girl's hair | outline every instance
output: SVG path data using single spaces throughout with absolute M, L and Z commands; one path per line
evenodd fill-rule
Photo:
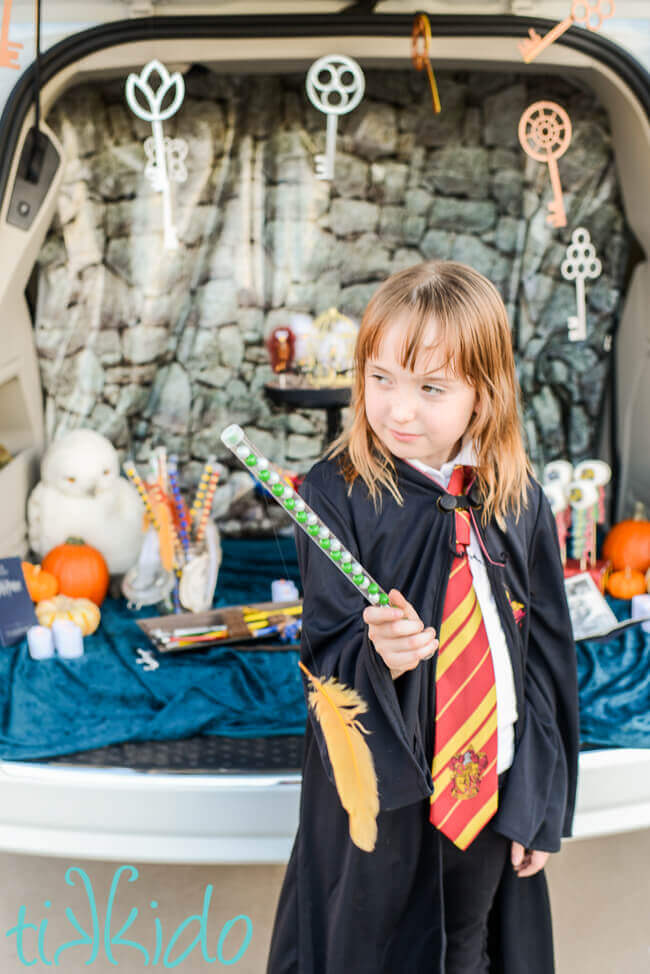
M 452 373 L 466 380 L 479 394 L 478 408 L 468 427 L 478 455 L 476 474 L 483 497 L 482 519 L 484 526 L 493 515 L 503 530 L 505 514 L 511 506 L 517 519 L 526 503 L 528 474 L 534 477 L 534 470 L 523 445 L 518 408 L 520 392 L 516 375 L 511 336 L 504 304 L 495 286 L 476 270 L 455 261 L 426 261 L 391 275 L 372 296 L 363 315 L 355 346 L 355 372 L 349 419 L 343 431 L 325 450 L 323 456 L 332 458 L 348 450 L 339 462 L 350 493 L 357 475 L 367 484 L 376 511 L 381 504 L 381 485 L 403 506 L 392 457 L 369 426 L 365 410 L 365 370 L 367 359 L 377 357 L 386 328 L 407 312 L 401 366 L 414 371 L 420 348 L 432 323 L 437 327 L 440 344 Z

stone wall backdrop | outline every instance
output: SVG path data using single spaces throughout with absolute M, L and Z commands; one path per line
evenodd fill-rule
M 238 422 L 268 457 L 300 473 L 306 472 L 325 446 L 325 411 L 291 411 L 268 402 L 262 387 L 272 374 L 263 338 L 296 311 L 316 315 L 333 305 L 358 320 L 372 292 L 387 274 L 429 257 L 452 258 L 471 264 L 496 282 L 508 307 L 524 403 L 523 420 L 529 452 L 539 475 L 545 462 L 563 456 L 575 462 L 595 454 L 611 355 L 609 338 L 619 313 L 630 239 L 621 205 L 607 116 L 593 94 L 559 78 L 513 74 L 437 72 L 443 111 L 435 117 L 426 78 L 415 71 L 366 71 L 366 93 L 361 106 L 340 121 L 335 180 L 330 185 L 315 178 L 313 156 L 324 149 L 325 117 L 307 101 L 303 75 L 217 75 L 197 64 L 187 74 L 185 103 L 163 131 L 188 140 L 188 179 L 173 189 L 173 210 L 180 243 L 175 253 L 162 250 L 162 201 L 145 178 L 143 141 L 152 131 L 129 110 L 124 97 L 125 79 L 77 87 L 67 92 L 47 117 L 68 158 L 57 214 L 38 259 L 35 334 L 43 384 L 48 441 L 72 427 L 89 426 L 110 437 L 122 455 L 146 462 L 150 448 L 162 444 L 178 454 L 185 487 L 193 489 L 207 455 L 216 453 L 223 468 L 212 511 L 224 534 L 267 534 L 292 527 L 286 513 L 250 492 L 251 479 L 221 444 L 218 434 L 227 423 Z M 571 146 L 558 162 L 569 226 L 556 231 L 546 221 L 551 191 L 548 168 L 523 154 L 516 129 L 523 109 L 540 98 L 559 102 L 574 123 Z M 575 285 L 561 279 L 560 268 L 573 228 L 586 226 L 603 264 L 602 277 L 587 286 L 588 341 L 568 342 L 567 318 L 575 312 Z

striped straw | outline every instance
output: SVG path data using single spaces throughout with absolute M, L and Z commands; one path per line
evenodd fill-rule
M 137 472 L 134 463 L 130 459 L 123 462 L 123 468 L 128 478 L 136 488 L 143 502 L 147 516 L 156 530 L 160 531 L 160 526 L 154 514 L 149 495 L 143 481 Z
M 190 520 L 194 526 L 200 521 L 201 514 L 204 504 L 204 500 L 216 459 L 215 455 L 211 455 L 205 463 L 190 512 Z
M 177 515 L 179 527 L 178 531 L 180 539 L 186 558 L 189 554 L 190 547 L 188 513 L 182 498 L 178 482 L 178 459 L 176 455 L 170 455 L 168 462 L 167 469 L 172 496 Z
M 169 495 L 170 491 L 169 477 L 168 475 L 167 452 L 165 446 L 158 447 L 157 456 L 158 462 L 159 480 L 162 490 L 165 495 Z
M 213 469 L 206 489 L 203 506 L 196 534 L 196 541 L 201 543 L 207 524 L 211 510 L 213 498 L 219 478 L 219 471 Z
M 180 577 L 180 570 L 185 561 L 184 550 L 179 538 L 173 519 L 170 519 L 170 528 L 173 541 L 175 569 L 178 580 Z M 152 496 L 157 503 L 166 504 L 167 500 L 165 495 L 159 483 L 154 483 L 150 488 Z

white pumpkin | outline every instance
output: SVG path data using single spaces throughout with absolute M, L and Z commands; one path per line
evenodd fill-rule
M 84 636 L 90 635 L 95 632 L 99 625 L 101 616 L 98 606 L 89 599 L 81 598 L 73 598 L 63 595 L 58 595 L 42 601 L 35 606 L 36 615 L 40 624 L 47 627 L 51 627 L 54 621 L 64 619 L 72 621 L 79 626 Z

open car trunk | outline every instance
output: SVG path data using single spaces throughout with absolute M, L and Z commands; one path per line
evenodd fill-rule
M 279 322 L 296 277 L 317 279 L 327 293 L 357 312 L 385 270 L 418 260 L 415 244 L 433 228 L 419 225 L 416 198 L 411 235 L 377 259 L 376 244 L 391 237 L 407 187 L 381 147 L 381 128 L 408 106 L 412 14 L 335 16 L 165 17 L 109 23 L 62 42 L 43 56 L 40 71 L 41 144 L 38 182 L 28 179 L 26 143 L 34 118 L 29 71 L 17 85 L 0 121 L 0 439 L 16 457 L 0 474 L 0 553 L 26 555 L 26 497 L 38 478 L 38 460 L 54 433 L 88 424 L 114 438 L 122 453 L 146 443 L 151 429 L 137 422 L 142 402 L 116 416 L 94 411 L 97 395 L 92 379 L 99 352 L 82 335 L 90 294 L 98 295 L 95 271 L 119 277 L 125 253 L 115 241 L 130 239 L 136 216 L 117 212 L 116 205 L 135 196 L 125 175 L 135 139 L 118 134 L 124 109 L 107 112 L 116 126 L 106 137 L 125 169 L 106 170 L 106 192 L 81 171 L 102 153 L 103 134 L 89 130 L 98 101 L 115 108 L 128 73 L 137 73 L 154 57 L 185 75 L 195 129 L 216 142 L 233 136 L 227 111 L 246 102 L 246 85 L 257 104 L 256 141 L 240 137 L 236 167 L 195 183 L 196 198 L 184 197 L 188 222 L 179 221 L 181 241 L 206 268 L 210 261 L 200 246 L 212 233 L 232 244 L 213 278 L 230 295 L 229 260 L 250 331 L 256 308 L 268 316 L 259 332 Z M 460 133 L 465 149 L 477 148 L 478 102 L 460 99 L 459 89 L 494 98 L 490 172 L 512 168 L 517 139 L 499 147 L 499 112 L 507 110 L 507 89 L 515 101 L 547 88 L 595 104 L 608 126 L 615 165 L 608 178 L 612 195 L 603 197 L 599 257 L 616 267 L 591 308 L 597 334 L 586 357 L 578 355 L 550 380 L 570 393 L 556 396 L 562 436 L 551 436 L 552 416 L 527 426 L 539 465 L 562 454 L 598 456 L 614 468 L 610 521 L 631 514 L 635 500 L 650 502 L 650 460 L 646 417 L 650 409 L 650 266 L 648 79 L 630 57 L 598 35 L 572 30 L 525 67 L 515 45 L 531 24 L 543 33 L 552 23 L 511 17 L 431 17 L 443 109 L 439 124 Z M 302 739 L 298 736 L 238 739 L 213 735 L 172 741 L 132 742 L 38 761 L 3 761 L 0 765 L 0 847 L 9 851 L 103 859 L 172 862 L 286 862 L 297 823 Z M 324 120 L 313 110 L 298 140 L 268 156 L 276 120 L 266 118 L 265 85 L 284 100 L 275 140 L 291 142 L 291 118 L 298 130 L 309 110 L 299 103 L 306 70 L 317 56 L 334 51 L 355 57 L 367 73 L 371 106 L 365 132 L 341 126 L 340 169 L 352 200 L 369 193 L 348 188 L 358 179 L 378 186 L 353 218 L 365 220 L 371 206 L 385 206 L 377 240 L 368 240 L 367 273 L 346 280 L 340 266 L 332 274 L 322 235 L 311 230 L 326 206 L 315 182 L 305 191 L 304 165 L 324 132 Z M 581 755 L 575 837 L 603 835 L 650 826 L 650 750 L 623 748 L 585 750 Z M 535 296 L 524 280 L 506 285 L 517 243 L 494 246 L 488 236 L 466 259 L 487 260 L 486 273 L 500 276 L 517 331 L 518 362 L 524 379 L 546 347 L 534 330 Z M 169 288 L 176 305 L 148 328 L 191 312 L 179 294 L 196 296 L 211 275 L 200 268 L 196 276 L 180 273 Z M 423 147 L 436 153 L 438 178 L 431 192 L 454 195 L 454 184 L 443 180 L 462 164 L 444 156 L 445 136 L 428 128 Z M 459 256 L 456 237 L 443 221 L 434 226 L 427 256 Z M 399 132 L 394 152 L 401 161 L 423 150 L 415 123 Z M 233 218 L 206 229 L 195 217 L 211 199 Z M 229 210 L 235 180 L 241 188 L 251 223 L 236 224 L 242 212 Z M 126 276 L 133 291 L 145 287 L 133 269 L 149 244 L 134 249 Z M 303 260 L 299 233 L 287 233 L 290 209 L 310 240 Z M 501 231 L 514 233 L 519 211 L 506 205 Z M 282 249 L 292 263 L 287 284 L 273 255 Z M 239 413 L 236 388 L 221 403 L 224 415 Z M 70 298 L 70 266 L 87 285 Z M 472 200 L 472 170 L 456 195 Z M 566 308 L 561 300 L 549 317 L 564 326 Z M 71 232 L 89 213 L 97 219 L 81 235 Z M 475 217 L 466 210 L 466 237 L 476 236 Z M 81 185 L 95 187 L 81 205 L 74 192 Z M 123 367 L 109 349 L 100 367 Z M 65 400 L 71 385 L 89 405 Z M 587 373 L 590 393 L 572 395 Z M 135 126 L 141 156 L 146 124 Z M 97 333 L 110 334 L 100 307 Z M 262 199 L 266 171 L 275 185 Z M 106 306 L 117 299 L 104 280 Z M 594 149 L 611 169 L 602 141 Z M 114 206 L 110 220 L 100 212 L 109 200 Z M 296 182 L 286 173 L 294 167 L 304 173 Z M 223 161 L 229 150 L 216 145 L 215 156 Z M 355 152 L 367 161 L 360 177 Z M 92 351 L 73 367 L 67 360 Z M 589 421 L 575 425 L 579 408 Z M 57 357 L 62 338 L 69 354 Z M 248 244 L 260 249 L 242 258 Z M 483 163 L 464 153 L 469 166 Z M 156 375 L 141 380 L 150 389 Z M 415 82 L 426 90 L 424 73 Z M 581 159 L 589 172 L 589 151 Z

